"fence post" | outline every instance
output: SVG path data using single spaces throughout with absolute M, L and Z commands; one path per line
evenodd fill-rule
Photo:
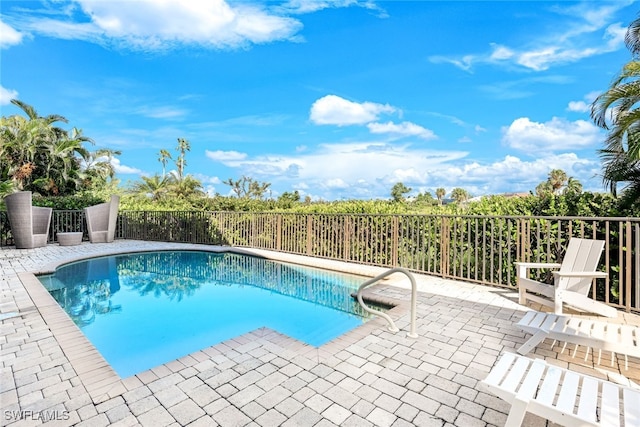
M 307 214 L 307 234 L 306 251 L 307 255 L 312 255 L 313 244 L 313 240 L 312 236 L 313 232 L 313 217 L 311 214 Z
M 448 273 L 449 262 L 449 241 L 448 218 L 442 215 L 441 220 L 440 245 L 440 273 L 442 277 L 447 277 Z
M 519 260 L 523 262 L 529 262 L 529 249 L 530 251 L 529 242 L 529 236 L 527 224 L 525 218 L 520 218 L 520 253 Z
M 352 216 L 345 216 L 344 226 L 343 241 L 343 260 L 347 262 L 350 258 L 350 251 L 352 228 Z
M 276 250 L 281 252 L 282 248 L 282 224 L 283 220 L 282 215 L 281 213 L 277 213 L 276 216 Z
M 632 232 L 631 223 L 628 219 L 625 223 L 626 243 L 625 270 L 626 268 L 625 283 L 625 290 L 624 294 L 626 311 L 631 312 L 632 279 Z M 637 271 L 636 274 L 640 274 Z
M 399 219 L 397 215 L 392 216 L 392 240 L 391 257 L 392 257 L 391 261 L 391 265 L 395 267 L 399 266 Z

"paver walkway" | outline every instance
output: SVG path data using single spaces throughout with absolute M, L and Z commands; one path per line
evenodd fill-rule
M 518 305 L 516 293 L 472 284 L 418 275 L 417 340 L 406 337 L 410 318 L 406 306 L 392 311 L 402 332 L 390 333 L 379 318 L 317 349 L 264 328 L 122 380 L 103 370 L 91 370 L 91 366 L 99 355 L 74 352 L 81 344 L 60 343 L 64 334 L 57 322 L 71 321 L 27 292 L 23 283 L 30 276 L 24 272 L 49 272 L 55 265 L 82 257 L 123 251 L 213 247 L 120 240 L 113 243 L 61 247 L 56 244 L 33 250 L 0 249 L 0 385 L 0 425 L 31 426 L 52 419 L 47 425 L 116 426 L 142 425 L 147 426 L 185 425 L 200 426 L 468 426 L 504 425 L 509 407 L 504 401 L 478 390 L 477 382 L 485 377 L 502 351 L 514 351 L 527 337 L 514 326 L 526 309 Z M 631 358 L 628 372 L 616 359 L 613 369 L 606 360 L 595 368 L 591 354 L 585 363 L 582 352 L 573 358 L 547 342 L 537 348 L 535 356 L 555 360 L 558 365 L 619 381 L 640 379 L 640 361 Z M 261 255 L 373 275 L 385 270 L 262 251 L 251 251 Z M 407 279 L 401 276 L 375 291 L 382 296 L 408 301 Z M 528 415 L 525 425 L 545 425 L 544 420 Z M 620 313 L 617 321 L 638 322 L 637 316 Z

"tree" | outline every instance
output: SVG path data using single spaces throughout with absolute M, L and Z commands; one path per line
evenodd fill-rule
M 462 203 L 466 201 L 470 198 L 470 194 L 465 190 L 461 188 L 454 188 L 451 193 L 451 197 L 458 203 Z
M 26 117 L 16 115 L 0 118 L 0 181 L 12 181 L 15 189 L 32 191 L 45 195 L 70 195 L 82 189 L 87 182 L 86 175 L 91 169 L 82 162 L 88 155 L 85 143 L 94 143 L 92 139 L 82 134 L 80 129 L 72 128 L 69 132 L 55 125 L 59 122 L 68 123 L 67 119 L 59 115 L 39 116 L 34 107 L 15 99 L 10 101 L 22 110 Z
M 548 179 L 548 183 L 550 184 L 553 194 L 560 194 L 562 188 L 566 185 L 568 178 L 567 173 L 560 169 L 554 169 L 549 172 Z
M 114 157 L 120 155 L 122 151 L 105 148 L 87 152 L 83 158 L 86 171 L 86 177 L 89 181 L 87 186 L 92 186 L 96 184 L 96 180 L 100 183 L 105 183 L 109 180 L 113 180 L 116 172 L 112 161 Z
M 223 182 L 224 184 L 229 185 L 238 198 L 245 198 L 243 197 L 261 199 L 265 196 L 268 189 L 271 185 L 271 183 L 257 181 L 252 178 L 243 175 L 240 179 L 236 180 L 230 178 Z
M 442 205 L 443 200 L 445 195 L 446 195 L 446 190 L 443 188 L 441 187 L 436 189 L 435 193 L 439 203 L 439 205 Z
M 190 145 L 189 141 L 183 138 L 178 138 L 178 144 L 177 149 L 179 153 L 178 158 L 176 159 L 177 177 L 178 181 L 182 180 L 184 176 L 184 170 L 187 164 L 186 159 L 186 152 L 190 151 Z
M 197 179 L 190 175 L 185 175 L 182 180 L 170 180 L 169 191 L 176 196 L 185 198 L 191 196 L 196 196 L 200 197 L 205 195 L 205 191 L 204 193 L 201 182 Z
M 541 197 L 543 197 L 548 196 L 553 194 L 553 188 L 550 182 L 548 180 L 542 182 L 536 186 L 535 191 L 536 196 Z
M 151 177 L 142 177 L 140 182 L 134 183 L 131 187 L 132 192 L 149 196 L 154 200 L 158 200 L 169 195 L 184 199 L 193 196 L 200 197 L 205 195 L 201 181 L 189 174 L 185 171 L 187 163 L 186 158 L 186 153 L 191 150 L 189 141 L 183 138 L 178 138 L 178 144 L 176 148 L 178 155 L 175 161 L 176 167 L 176 171 L 170 174 L 166 174 L 166 165 L 172 157 L 170 153 L 165 149 L 161 149 L 158 154 L 158 161 L 163 165 L 162 175 L 155 174 Z
M 572 177 L 569 177 L 567 184 L 563 192 L 563 194 L 579 195 L 583 192 L 583 186 L 580 181 Z
M 579 180 L 573 177 L 568 177 L 565 171 L 558 169 L 554 169 L 549 172 L 547 180 L 542 182 L 537 187 L 536 185 L 535 194 L 539 197 L 543 197 L 551 195 L 574 194 L 578 194 L 582 193 L 583 189 L 582 185 Z
M 400 202 L 404 201 L 404 195 L 410 192 L 412 189 L 405 186 L 402 182 L 398 182 L 392 187 L 391 194 L 392 198 L 394 202 Z
M 249 196 L 257 199 L 261 199 L 265 197 L 268 190 L 271 185 L 271 183 L 264 182 L 260 182 L 256 180 L 250 181 L 249 190 Z
M 280 206 L 285 208 L 289 208 L 300 201 L 301 197 L 298 190 L 291 192 L 284 192 L 278 197 L 277 201 Z
M 632 55 L 632 59 L 622 67 L 621 71 L 612 82 L 609 88 L 595 99 L 591 106 L 591 117 L 597 126 L 609 131 L 604 143 L 604 147 L 598 151 L 603 164 L 602 176 L 604 185 L 608 187 L 615 196 L 620 183 L 624 185 L 621 201 L 627 207 L 637 203 L 640 197 L 640 109 L 637 104 L 640 99 L 640 18 L 636 18 L 630 25 L 625 36 L 625 42 Z
M 436 203 L 436 201 L 430 192 L 426 191 L 423 193 L 418 193 L 414 199 L 414 203 L 419 204 L 428 205 L 432 205 Z
M 137 194 L 150 198 L 155 201 L 162 199 L 168 192 L 171 184 L 171 180 L 156 174 L 150 177 L 142 176 L 141 181 L 137 181 L 132 184 L 131 191 Z
M 172 159 L 172 157 L 168 150 L 164 149 L 161 149 L 158 154 L 159 155 L 158 160 L 162 165 L 162 176 L 165 177 L 166 175 L 166 165 L 168 161 Z

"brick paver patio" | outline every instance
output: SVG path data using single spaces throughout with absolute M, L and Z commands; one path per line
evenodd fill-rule
M 0 249 L 0 357 L 0 405 L 2 409 L 0 425 L 17 426 L 39 425 L 120 426 L 218 426 L 473 426 L 504 425 L 509 406 L 503 401 L 478 389 L 478 382 L 485 377 L 502 351 L 514 351 L 527 337 L 514 326 L 527 309 L 517 304 L 517 293 L 473 284 L 418 275 L 417 340 L 406 337 L 409 326 L 408 281 L 400 274 L 373 290 L 379 297 L 404 301 L 391 312 L 402 332 L 390 333 L 378 318 L 319 348 L 308 346 L 265 327 L 128 378 L 120 379 L 33 277 L 33 273 L 51 272 L 57 265 L 82 257 L 130 251 L 183 248 L 220 249 L 206 246 L 120 240 L 110 244 L 90 244 L 62 247 L 56 244 L 32 250 Z M 529 356 L 546 358 L 561 366 L 619 382 L 640 381 L 640 361 L 630 357 L 627 371 L 622 358 L 610 366 L 608 355 L 596 366 L 591 353 L 585 362 L 583 350 L 574 358 L 547 340 Z M 376 268 L 256 250 L 247 251 L 276 259 L 373 275 L 385 270 Z M 620 312 L 617 321 L 640 324 L 637 316 Z M 528 414 L 525 425 L 545 425 L 545 421 Z

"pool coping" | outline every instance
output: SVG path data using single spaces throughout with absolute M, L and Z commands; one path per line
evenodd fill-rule
M 100 403 L 120 395 L 136 387 L 141 383 L 147 383 L 158 378 L 159 374 L 193 365 L 223 352 L 256 340 L 270 343 L 274 343 L 321 361 L 386 325 L 382 318 L 374 318 L 319 347 L 315 347 L 297 340 L 272 329 L 264 327 L 216 344 L 126 378 L 121 378 L 45 288 L 36 276 L 53 273 L 59 266 L 70 263 L 93 258 L 119 254 L 176 250 L 215 252 L 217 253 L 228 252 L 263 257 L 267 259 L 371 277 L 375 277 L 389 268 L 367 266 L 305 256 L 288 254 L 274 251 L 221 246 L 212 246 L 188 244 L 181 243 L 174 246 L 161 249 L 137 249 L 126 250 L 118 249 L 104 251 L 99 254 L 77 255 L 51 262 L 36 271 L 18 273 L 18 278 L 22 283 L 36 309 L 42 317 L 89 394 L 94 403 Z M 363 293 L 363 299 L 392 307 L 385 312 L 395 321 L 409 310 L 410 302 L 379 294 L 389 287 L 397 288 L 392 285 L 402 278 L 389 277 Z

